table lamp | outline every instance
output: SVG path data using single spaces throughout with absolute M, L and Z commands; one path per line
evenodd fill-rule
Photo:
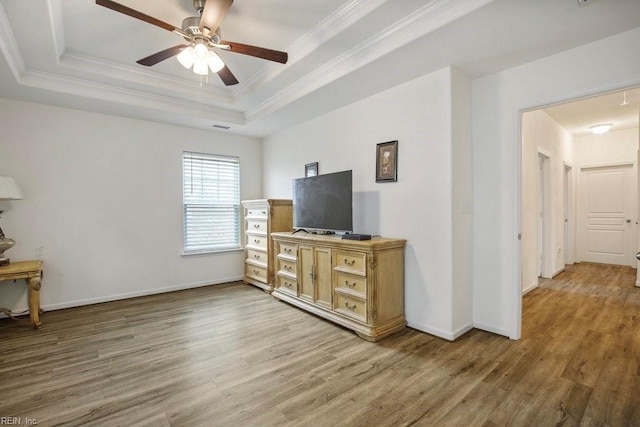
M 0 200 L 18 200 L 23 198 L 23 194 L 15 181 L 12 177 L 0 176 Z M 15 245 L 15 240 L 5 237 L 1 227 L 0 228 L 0 267 L 9 265 L 9 259 L 4 256 L 4 252 Z M 0 210 L 0 215 L 3 213 Z

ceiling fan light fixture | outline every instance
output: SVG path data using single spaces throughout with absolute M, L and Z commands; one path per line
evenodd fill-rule
M 611 123 L 608 123 L 604 124 L 600 124 L 589 126 L 590 131 L 594 134 L 603 134 L 609 131 L 610 129 L 613 125 Z
M 196 44 L 193 49 L 194 55 L 197 59 L 201 59 L 206 60 L 208 55 L 209 50 L 205 44 L 201 42 L 196 43 Z
M 193 47 L 189 46 L 181 51 L 177 56 L 177 58 L 181 65 L 187 69 L 191 68 L 195 62 L 195 58 L 194 51 Z
M 193 72 L 198 75 L 207 76 L 209 71 L 208 66 L 207 60 L 206 59 L 196 58 L 193 67 Z
M 210 50 L 208 54 L 207 61 L 207 63 L 209 67 L 213 73 L 216 73 L 222 69 L 225 65 L 221 58 L 214 52 Z

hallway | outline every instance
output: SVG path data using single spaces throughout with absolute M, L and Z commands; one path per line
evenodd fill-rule
M 545 366 L 549 376 L 557 372 L 562 380 L 568 380 L 574 384 L 572 405 L 585 406 L 582 421 L 591 420 L 597 423 L 613 419 L 625 419 L 640 403 L 640 288 L 635 287 L 636 270 L 630 267 L 585 263 L 566 266 L 565 270 L 552 279 L 541 279 L 540 287 L 524 296 L 523 341 L 531 341 L 533 346 L 557 357 L 557 364 L 549 361 L 538 366 Z

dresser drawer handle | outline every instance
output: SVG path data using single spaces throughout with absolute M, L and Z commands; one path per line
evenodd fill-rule
M 253 270 L 254 274 L 259 275 L 260 271 L 260 270 L 255 269 Z
M 357 307 L 357 306 L 354 302 L 354 304 L 350 306 L 348 302 L 345 302 L 345 307 L 349 310 L 354 312 Z
M 284 269 L 290 272 L 292 271 L 292 266 L 288 265 L 284 265 Z
M 255 253 L 254 258 L 259 260 L 261 257 L 260 255 L 256 254 Z
M 254 228 L 257 229 L 261 228 L 260 227 L 260 224 L 254 224 Z
M 349 266 L 353 266 L 355 264 L 356 260 L 354 259 L 353 258 L 350 262 L 347 258 L 344 258 L 344 264 L 345 264 Z
M 345 280 L 345 286 L 349 287 L 350 288 L 354 288 L 356 286 L 356 282 L 349 283 L 349 281 L 347 280 Z
M 292 288 L 292 284 L 288 282 L 284 282 L 284 285 L 289 288 Z
M 283 252 L 288 253 L 286 254 L 291 254 L 292 250 L 291 248 L 283 248 Z
M 264 211 L 261 211 L 263 215 L 266 215 L 267 212 L 263 210 Z
M 254 243 L 259 244 L 260 244 L 261 240 L 259 239 L 254 239 Z

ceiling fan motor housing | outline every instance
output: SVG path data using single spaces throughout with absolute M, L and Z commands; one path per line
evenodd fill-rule
M 202 12 L 205 6 L 206 0 L 193 0 L 193 5 L 196 11 L 200 14 L 202 14 Z
M 189 38 L 185 37 L 186 41 L 193 42 L 195 38 L 202 38 L 212 43 L 219 44 L 221 40 L 221 33 L 219 27 L 213 34 L 206 31 L 204 35 L 199 29 L 200 19 L 202 19 L 198 16 L 194 16 L 183 19 L 181 28 L 184 32 L 190 36 Z

